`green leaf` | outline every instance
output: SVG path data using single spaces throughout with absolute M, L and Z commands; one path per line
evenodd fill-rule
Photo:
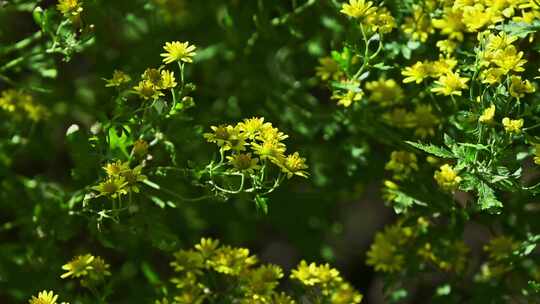
M 269 198 L 258 195 L 255 198 L 255 203 L 257 207 L 257 209 L 262 210 L 264 214 L 267 214 L 268 212 L 268 199 Z
M 436 146 L 431 144 L 425 144 L 408 141 L 405 142 L 416 148 L 424 151 L 435 156 L 443 158 L 456 158 L 456 156 L 450 151 L 445 148 Z
M 503 206 L 502 202 L 499 201 L 496 196 L 494 190 L 485 183 L 481 182 L 477 185 L 478 197 L 478 204 L 481 210 L 487 210 L 494 213 L 500 213 L 500 210 Z

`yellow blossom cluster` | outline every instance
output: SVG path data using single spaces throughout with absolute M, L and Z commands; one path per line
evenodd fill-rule
M 418 171 L 419 167 L 418 168 L 417 158 L 415 154 L 410 152 L 404 151 L 394 151 L 391 153 L 390 160 L 386 164 L 385 169 L 393 172 L 393 178 L 397 180 L 401 180 L 406 178 L 410 176 L 413 171 Z
M 92 286 L 103 281 L 106 276 L 110 276 L 111 274 L 109 270 L 110 265 L 105 262 L 105 260 L 100 257 L 89 254 L 83 254 L 75 257 L 69 262 L 62 266 L 62 269 L 66 271 L 61 277 L 63 279 L 69 278 L 76 279 L 80 279 L 81 285 L 86 286 Z
M 38 103 L 34 100 L 33 96 L 21 90 L 10 89 L 2 91 L 0 95 L 0 109 L 8 113 L 13 117 L 18 120 L 26 118 L 32 121 L 37 122 L 46 118 L 50 115 L 49 111 L 42 105 Z
M 191 303 L 199 303 L 210 299 L 219 302 L 231 301 L 237 303 L 254 304 L 293 304 L 297 303 L 292 297 L 276 289 L 284 275 L 282 269 L 278 266 L 271 264 L 258 265 L 258 260 L 256 256 L 251 255 L 248 249 L 221 245 L 219 241 L 207 238 L 202 238 L 199 244 L 195 245 L 193 249 L 177 251 L 174 255 L 175 259 L 170 264 L 175 273 L 171 281 L 176 287 L 173 297 L 174 303 L 186 304 Z M 296 269 L 292 271 L 291 278 L 299 280 L 302 284 L 310 286 L 316 285 L 325 286 L 322 294 L 333 304 L 349 304 L 360 303 L 362 296 L 340 277 L 338 272 L 327 265 L 318 266 L 302 261 Z M 217 286 L 210 284 L 216 280 L 222 280 L 224 285 Z M 168 303 L 167 298 L 155 303 Z M 235 291 L 227 294 L 226 290 Z
M 44 291 L 39 292 L 37 296 L 31 296 L 33 297 L 29 300 L 29 304 L 57 304 L 58 295 L 55 295 L 53 291 L 48 291 L 44 290 Z M 61 302 L 61 304 L 70 304 L 65 302 Z
M 349 0 L 348 3 L 343 3 L 341 12 L 359 22 L 361 26 L 365 26 L 372 31 L 384 34 L 389 33 L 397 26 L 394 18 L 388 10 L 382 6 L 374 6 L 372 1 L 358 0 Z
M 456 189 L 461 181 L 461 178 L 453 167 L 448 164 L 444 164 L 435 172 L 434 177 L 438 185 L 444 190 L 448 191 L 452 191 Z
M 154 100 L 164 95 L 163 91 L 169 90 L 175 88 L 177 84 L 174 74 L 174 72 L 164 69 L 149 68 L 144 71 L 138 84 L 133 88 L 136 93 L 142 98 L 146 100 L 150 99 Z
M 133 168 L 130 168 L 129 162 L 122 162 L 118 160 L 117 161 L 106 164 L 103 168 L 107 175 L 106 179 L 97 185 L 92 187 L 93 190 L 97 191 L 99 196 L 106 196 L 114 199 L 131 192 L 139 193 L 139 183 L 146 180 L 146 176 L 142 174 L 142 165 L 139 165 Z
M 264 118 L 252 117 L 254 118 L 245 119 L 235 125 L 227 125 L 211 126 L 212 132 L 203 134 L 208 142 L 214 143 L 219 147 L 221 155 L 230 154 L 225 157 L 234 171 L 245 173 L 252 173 L 256 170 L 260 170 L 270 164 L 274 164 L 289 178 L 295 175 L 307 178 L 308 174 L 305 170 L 308 168 L 304 158 L 300 157 L 299 153 L 285 154 L 286 150 L 286 145 L 282 142 L 289 137 L 277 128 L 273 127 L 271 123 L 264 121 Z

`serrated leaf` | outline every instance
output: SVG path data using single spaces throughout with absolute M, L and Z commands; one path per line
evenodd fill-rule
M 497 198 L 493 189 L 483 182 L 481 182 L 477 185 L 478 197 L 478 204 L 481 210 L 488 210 L 495 213 L 499 213 L 503 205 Z
M 436 146 L 431 144 L 425 144 L 408 141 L 406 141 L 406 143 L 416 148 L 441 158 L 456 158 L 456 156 L 450 151 L 445 148 Z

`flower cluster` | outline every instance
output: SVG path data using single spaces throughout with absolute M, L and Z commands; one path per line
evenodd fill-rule
M 359 21 L 361 25 L 368 27 L 371 31 L 378 32 L 382 34 L 389 33 L 397 26 L 394 18 L 386 8 L 382 6 L 374 6 L 372 1 L 358 0 L 349 0 L 349 2 L 342 5 L 341 13 L 342 13 L 354 19 Z
M 220 125 L 211 127 L 212 132 L 205 133 L 204 136 L 208 142 L 214 143 L 219 147 L 220 160 L 217 164 L 211 163 L 207 169 L 211 179 L 210 184 L 215 190 L 231 194 L 243 192 L 263 192 L 268 193 L 274 190 L 282 181 L 284 177 L 290 178 L 294 176 L 308 177 L 306 160 L 297 152 L 286 154 L 287 147 L 283 141 L 289 137 L 263 118 L 253 117 L 233 125 Z M 238 190 L 225 189 L 217 185 L 215 179 L 219 177 L 239 176 L 241 180 Z M 277 176 L 269 184 L 268 179 L 276 169 L 280 171 Z M 246 182 L 246 178 L 251 182 L 249 186 Z
M 50 114 L 46 107 L 38 103 L 34 100 L 33 96 L 21 90 L 7 89 L 9 90 L 2 91 L 0 95 L 0 109 L 8 113 L 13 117 L 18 120 L 26 118 L 32 121 L 37 122 L 48 117 Z
M 447 191 L 451 191 L 456 189 L 461 181 L 461 178 L 456 171 L 449 164 L 445 164 L 441 166 L 439 170 L 434 173 L 434 177 L 438 185 L 443 189 Z
M 174 255 L 175 259 L 170 264 L 175 273 L 171 281 L 176 287 L 173 297 L 174 303 L 184 304 L 193 303 L 201 303 L 205 301 L 230 302 L 252 304 L 274 303 L 279 304 L 293 304 L 297 303 L 294 298 L 283 292 L 278 291 L 279 280 L 284 277 L 283 270 L 278 266 L 271 264 L 259 264 L 257 257 L 251 255 L 248 249 L 221 245 L 219 241 L 206 238 L 202 238 L 199 244 L 195 245 L 193 249 L 177 251 Z M 332 304 L 349 304 L 360 303 L 363 296 L 353 289 L 350 284 L 344 281 L 337 270 L 331 268 L 328 264 L 319 266 L 302 261 L 291 274 L 291 278 L 299 281 L 307 288 L 320 288 L 320 294 Z M 155 303 L 169 303 L 169 299 L 165 298 Z
M 106 179 L 97 185 L 92 187 L 92 189 L 98 192 L 98 196 L 105 196 L 116 199 L 131 192 L 138 193 L 139 191 L 139 183 L 146 180 L 146 176 L 142 174 L 142 165 L 138 165 L 133 168 L 130 168 L 129 162 L 122 162 L 118 160 L 116 162 L 108 163 L 103 168 L 107 175 Z
M 29 300 L 29 304 L 57 304 L 58 295 L 55 295 L 53 291 L 48 291 L 44 290 L 44 291 L 39 292 L 37 296 L 31 296 L 33 297 Z M 65 302 L 61 302 L 61 304 L 70 304 Z
M 70 278 L 75 279 L 79 279 L 82 285 L 86 287 L 93 286 L 104 281 L 105 277 L 112 275 L 109 270 L 110 266 L 100 257 L 89 254 L 85 254 L 74 257 L 69 263 L 62 266 L 62 269 L 66 271 L 60 278 L 65 279 Z

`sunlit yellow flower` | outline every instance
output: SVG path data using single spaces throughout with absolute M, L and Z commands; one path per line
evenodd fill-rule
M 417 82 L 415 83 L 420 84 L 425 78 L 429 77 L 430 73 L 430 70 L 428 66 L 423 63 L 419 61 L 412 66 L 406 67 L 405 68 L 401 73 L 403 76 L 407 76 L 403 80 L 404 83 Z
M 506 74 L 505 70 L 504 70 L 500 68 L 490 68 L 481 72 L 480 77 L 481 78 L 483 83 L 492 85 L 495 84 L 500 83 L 502 77 Z
M 224 147 L 227 141 L 231 138 L 232 134 L 234 131 L 234 127 L 230 125 L 220 125 L 218 126 L 211 126 L 211 128 L 213 132 L 211 133 L 207 133 L 203 134 L 204 138 L 206 138 L 208 142 L 216 143 L 219 147 Z
M 448 39 L 444 39 L 446 40 L 439 40 L 436 44 L 440 51 L 447 54 L 448 55 L 453 54 L 456 49 L 458 46 L 458 45 L 455 41 Z
M 124 171 L 129 170 L 129 166 L 128 162 L 122 162 L 119 160 L 115 161 L 117 162 L 107 163 L 103 168 L 105 172 L 106 172 L 109 177 L 113 177 L 117 176 Z
M 435 172 L 434 177 L 438 184 L 441 188 L 447 191 L 451 191 L 456 189 L 461 181 L 461 177 L 457 173 L 449 164 L 443 164 L 439 170 Z
M 55 295 L 53 291 L 48 291 L 44 290 L 44 291 L 39 292 L 37 297 L 35 296 L 31 296 L 33 297 L 29 300 L 29 304 L 56 304 L 57 302 L 58 295 Z
M 126 182 L 124 177 L 111 177 L 102 182 L 95 186 L 91 187 L 94 190 L 99 192 L 99 196 L 109 196 L 112 198 L 116 198 L 119 196 L 124 195 L 128 193 L 126 186 L 129 184 Z
M 248 119 L 244 119 L 242 122 L 238 123 L 238 127 L 241 131 L 245 133 L 248 138 L 253 139 L 264 129 L 264 130 L 268 130 L 269 127 L 271 127 L 271 124 L 267 122 L 267 123 L 264 122 L 264 118 L 254 117 Z
M 519 134 L 520 133 L 524 123 L 524 119 L 519 119 L 513 120 L 507 117 L 503 117 L 502 123 L 506 132 Z
M 373 5 L 373 1 L 357 0 L 349 0 L 349 3 L 344 3 L 340 12 L 353 18 L 361 19 L 366 17 L 371 14 L 375 13 L 376 9 Z
M 528 60 L 522 59 L 523 55 L 522 51 L 518 52 L 516 48 L 512 44 L 504 49 L 505 50 L 496 51 L 492 62 L 505 71 L 505 74 L 511 71 L 518 72 L 522 72 L 525 70 L 523 66 Z
M 396 26 L 396 22 L 394 18 L 388 10 L 384 7 L 378 7 L 375 13 L 371 14 L 367 17 L 365 22 L 369 25 L 371 30 L 382 34 L 386 34 L 391 32 Z
M 450 72 L 445 75 L 441 76 L 437 81 L 435 81 L 436 86 L 430 90 L 440 95 L 447 95 L 445 96 L 456 95 L 461 96 L 462 94 L 461 90 L 468 88 L 467 83 L 470 79 L 461 77 L 457 72 Z
M 177 84 L 173 71 L 163 70 L 161 72 L 161 89 L 169 89 L 173 88 L 177 86 Z
M 76 278 L 87 275 L 89 271 L 93 269 L 92 262 L 94 261 L 95 257 L 90 254 L 83 255 L 77 256 L 68 263 L 62 266 L 62 269 L 68 271 L 60 276 L 64 279 L 69 277 Z
M 355 90 L 350 89 L 344 92 L 337 91 L 333 94 L 331 98 L 337 100 L 337 104 L 345 107 L 349 107 L 350 106 L 354 103 L 361 100 L 363 96 L 363 92 L 361 89 Z
M 115 70 L 111 79 L 105 79 L 107 83 L 106 83 L 105 87 L 118 87 L 129 82 L 132 79 L 129 75 L 124 72 L 120 70 Z
M 196 47 L 193 45 L 189 45 L 189 42 L 183 42 L 176 41 L 172 42 L 166 42 L 165 46 L 163 47 L 166 52 L 161 54 L 162 57 L 164 57 L 163 61 L 165 64 L 169 64 L 178 61 L 189 63 L 193 62 L 192 58 L 197 54 L 195 53 Z
M 509 91 L 510 95 L 516 98 L 523 98 L 526 94 L 535 92 L 535 87 L 527 80 L 523 81 L 521 77 L 519 76 L 511 76 L 510 80 L 510 84 Z
M 299 156 L 299 152 L 295 152 L 292 154 L 288 155 L 285 157 L 278 158 L 276 162 L 277 164 L 287 176 L 290 179 L 293 175 L 297 175 L 306 178 L 308 177 L 308 173 L 304 170 L 309 167 L 305 164 L 306 159 Z
M 57 9 L 63 14 L 66 16 L 70 16 L 70 17 L 79 15 L 83 10 L 82 3 L 82 1 L 78 0 L 59 0 L 57 5 Z
M 322 285 L 326 285 L 335 282 L 335 281 L 340 282 L 342 281 L 338 270 L 332 268 L 327 264 L 319 265 L 312 263 L 308 265 L 306 261 L 302 260 L 295 269 L 292 270 L 290 275 L 291 279 L 295 279 L 299 281 L 303 284 L 307 286 Z
M 284 144 L 274 140 L 268 140 L 261 143 L 253 142 L 251 143 L 253 151 L 259 156 L 261 160 L 264 159 L 269 159 L 278 160 L 284 158 L 283 155 L 286 149 Z
M 463 8 L 463 23 L 467 26 L 467 31 L 472 32 L 476 32 L 485 26 L 491 24 L 493 16 L 488 9 L 481 4 L 476 4 L 472 6 L 467 6 Z
M 466 27 L 463 21 L 463 17 L 462 10 L 455 10 L 450 7 L 446 7 L 443 12 L 441 19 L 433 19 L 432 23 L 434 27 L 441 30 L 441 34 L 446 35 L 451 39 L 462 41 L 464 36 L 463 33 L 465 31 Z
M 138 83 L 138 85 L 133 88 L 136 93 L 141 97 L 146 100 L 151 99 L 156 99 L 165 94 L 161 93 L 158 89 L 151 81 L 147 80 L 143 80 Z
M 488 123 L 492 122 L 494 117 L 496 108 L 495 105 L 491 104 L 490 107 L 486 108 L 481 115 L 478 120 L 481 123 Z

